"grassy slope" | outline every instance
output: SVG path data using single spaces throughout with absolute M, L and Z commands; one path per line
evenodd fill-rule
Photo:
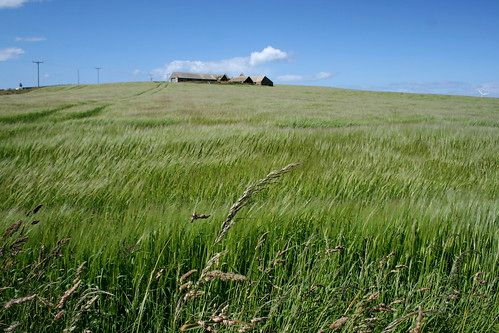
M 45 206 L 37 218 L 43 221 L 30 229 L 28 245 L 0 280 L 6 286 L 16 287 L 0 293 L 1 302 L 35 292 L 54 301 L 72 284 L 69 275 L 83 261 L 88 261 L 84 283 L 113 293 L 115 297 L 104 297 L 77 324 L 78 329 L 128 331 L 139 326 L 141 331 L 176 331 L 181 324 L 209 318 L 214 306 L 229 305 L 229 316 L 242 320 L 269 315 L 269 320 L 257 328 L 270 331 L 319 331 L 343 315 L 350 317 L 344 327 L 348 332 L 363 329 L 381 330 L 394 320 L 421 307 L 429 312 L 422 324 L 430 330 L 485 332 L 497 329 L 499 258 L 499 99 L 364 92 L 312 87 L 259 87 L 182 84 L 134 83 L 112 85 L 45 88 L 21 95 L 0 96 L 0 224 L 5 227 L 19 219 L 24 211 L 42 202 Z M 218 269 L 246 275 L 253 283 L 213 282 L 201 286 L 206 294 L 185 304 L 174 314 L 182 294 L 178 290 L 178 277 L 192 268 L 201 269 L 212 254 L 227 249 Z M 300 167 L 257 196 L 239 213 L 237 224 L 220 246 L 212 243 L 230 206 L 250 183 L 291 162 L 302 162 Z M 27 330 L 69 328 L 77 310 L 77 293 L 62 320 L 51 321 L 56 309 L 48 311 L 35 303 L 20 304 L 0 314 L 3 325 L 18 319 Z M 23 281 L 23 267 L 42 255 L 41 244 L 49 248 L 63 237 L 72 237 L 60 258 L 54 260 L 36 280 Z M 389 312 L 375 312 L 372 307 L 404 299 Z M 212 214 L 209 220 L 188 221 L 193 211 Z M 406 331 L 416 320 L 412 316 L 397 328 Z M 476 272 L 483 272 L 484 285 L 473 279 Z M 344 250 L 327 254 L 326 249 L 344 245 Z M 259 238 L 266 233 L 266 240 L 256 249 Z M 379 299 L 367 300 L 375 292 L 380 292 Z M 163 268 L 162 277 L 149 279 Z M 373 323 L 365 319 L 372 317 L 381 318 Z

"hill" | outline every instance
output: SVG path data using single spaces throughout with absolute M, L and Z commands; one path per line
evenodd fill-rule
M 5 305 L 0 320 L 6 327 L 19 321 L 19 329 L 31 331 L 55 330 L 130 331 L 212 331 L 313 332 L 340 329 L 347 331 L 404 331 L 491 332 L 498 328 L 499 224 L 499 99 L 354 91 L 328 88 L 289 86 L 265 87 L 153 83 L 116 84 L 49 87 L 19 95 L 0 95 L 0 225 L 5 231 L 1 245 L 0 301 Z M 215 243 L 223 221 L 229 230 Z M 42 204 L 38 212 L 25 213 Z M 272 173 L 294 163 L 299 165 Z

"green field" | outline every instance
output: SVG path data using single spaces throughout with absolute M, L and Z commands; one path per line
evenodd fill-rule
M 21 332 L 56 331 L 79 332 L 249 332 L 499 332 L 499 99 L 353 91 L 328 88 L 291 86 L 266 87 L 221 85 L 145 83 L 121 84 L 48 87 L 20 95 L 0 95 L 0 226 L 3 234 L 0 246 L 0 328 Z M 299 165 L 261 185 L 245 190 L 267 175 L 295 162 Z M 230 230 L 215 244 L 223 223 L 238 198 L 244 198 L 234 207 Z M 193 213 L 211 215 L 205 219 L 190 220 Z M 40 204 L 44 206 L 34 215 L 25 213 Z M 181 276 L 193 269 L 198 270 L 186 278 Z

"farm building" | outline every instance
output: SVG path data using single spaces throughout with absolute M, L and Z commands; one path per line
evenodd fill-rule
M 252 84 L 254 83 L 252 79 L 249 76 L 241 75 L 240 76 L 234 77 L 229 80 L 229 82 L 236 83 L 241 83 Z
M 253 84 L 258 85 L 273 86 L 273 82 L 266 76 L 248 76 L 241 73 L 240 75 L 232 78 L 230 78 L 225 74 L 204 74 L 200 73 L 178 72 L 173 72 L 170 77 L 170 82 L 198 82 L 217 83 L 230 82 L 228 83 Z
M 173 72 L 170 77 L 170 82 L 225 82 L 229 80 L 225 74 L 222 75 L 218 74 L 201 74 L 182 72 Z
M 254 84 L 259 85 L 273 86 L 273 83 L 268 77 L 264 76 L 251 76 L 251 78 Z

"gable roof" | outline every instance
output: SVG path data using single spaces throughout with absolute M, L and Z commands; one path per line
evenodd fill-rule
M 234 82 L 249 83 L 253 83 L 253 80 L 248 76 L 238 76 L 230 79 L 230 82 Z
M 255 82 L 259 82 L 263 80 L 266 76 L 251 76 L 251 79 Z
M 255 84 L 256 83 L 261 82 L 266 79 L 267 80 L 271 82 L 273 82 L 266 76 L 251 76 L 251 78 Z
M 172 72 L 170 79 L 173 78 L 184 78 L 188 79 L 209 80 L 215 80 L 215 81 L 222 77 L 223 77 L 223 75 L 215 74 L 192 73 L 186 72 Z

